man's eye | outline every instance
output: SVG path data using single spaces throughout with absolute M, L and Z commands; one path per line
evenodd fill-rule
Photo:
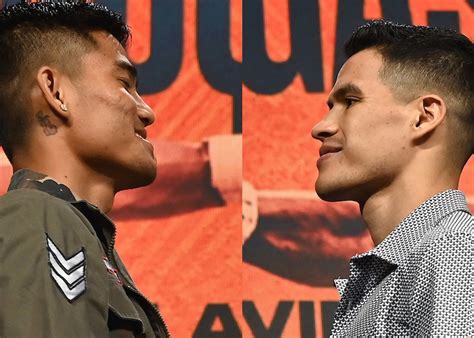
M 346 104 L 346 106 L 350 107 L 351 106 L 355 103 L 359 101 L 357 98 L 351 97 L 347 97 L 345 98 Z
M 131 87 L 131 85 L 128 81 L 120 79 L 120 81 L 126 89 L 130 89 Z

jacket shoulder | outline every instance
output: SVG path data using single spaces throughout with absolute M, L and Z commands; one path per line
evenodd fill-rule
M 109 289 L 107 272 L 102 258 L 104 254 L 98 238 L 87 229 L 90 224 L 86 218 L 69 203 L 46 193 L 31 189 L 20 189 L 9 192 L 0 198 L 0 247 L 1 277 L 0 294 L 4 295 L 7 306 L 0 309 L 0 320 L 6 324 L 0 328 L 0 336 L 13 337 L 31 337 L 35 336 L 74 337 L 80 332 L 84 336 L 107 336 L 107 321 Z
M 16 232 L 32 231 L 51 232 L 65 231 L 74 233 L 86 231 L 93 234 L 93 229 L 86 217 L 83 215 L 68 202 L 38 190 L 30 189 L 20 189 L 9 192 L 0 197 L 0 235 L 6 231 L 10 236 Z

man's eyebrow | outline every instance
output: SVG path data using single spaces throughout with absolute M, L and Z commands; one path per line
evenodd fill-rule
M 344 99 L 347 94 L 363 95 L 362 89 L 358 86 L 352 83 L 348 83 L 343 85 L 336 90 L 332 94 L 328 99 L 327 104 L 330 108 L 332 108 L 334 100 L 339 101 L 342 99 Z
M 136 67 L 130 63 L 126 61 L 122 60 L 118 60 L 115 64 L 117 68 L 119 68 L 126 71 L 130 76 L 130 77 L 136 81 L 137 81 L 137 75 L 138 73 Z

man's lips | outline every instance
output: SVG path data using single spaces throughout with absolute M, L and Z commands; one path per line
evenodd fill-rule
M 136 137 L 142 141 L 143 141 L 146 147 L 151 151 L 153 158 L 155 158 L 154 149 L 154 147 L 152 143 L 148 140 L 144 138 L 140 135 L 137 133 L 135 133 Z
M 321 163 L 323 161 L 334 155 L 338 152 L 342 150 L 342 147 L 334 145 L 322 145 L 319 152 L 320 153 L 320 157 L 317 161 L 317 165 L 318 167 Z
M 135 135 L 140 139 L 148 143 L 151 143 L 146 139 L 142 137 L 142 136 L 137 133 Z
M 335 145 L 322 145 L 319 151 L 320 157 L 322 157 L 327 154 L 331 153 L 335 153 L 343 149 L 342 148 L 342 147 Z
M 151 144 L 147 139 L 147 131 L 144 129 L 137 129 L 139 130 L 135 130 L 135 135 L 142 140 L 150 144 Z
M 153 146 L 150 141 L 147 140 L 147 131 L 144 129 L 137 129 L 139 130 L 135 130 L 135 133 L 136 137 L 143 141 L 150 146 L 150 147 L 154 152 Z
M 135 130 L 136 135 L 137 135 L 146 140 L 147 138 L 147 131 L 144 129 L 137 129 L 139 130 Z

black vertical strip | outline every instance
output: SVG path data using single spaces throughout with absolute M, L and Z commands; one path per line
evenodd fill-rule
M 299 304 L 300 322 L 300 326 L 301 338 L 316 338 L 316 322 L 314 308 L 314 302 L 310 301 L 300 301 Z
M 139 92 L 144 95 L 157 93 L 169 87 L 175 80 L 179 72 L 182 63 L 183 45 L 183 0 L 152 0 L 151 26 L 151 51 L 149 59 L 144 63 L 140 64 L 136 64 L 139 80 Z M 125 22 L 126 20 L 126 0 L 100 0 L 99 3 L 104 5 L 113 11 L 122 15 Z
M 295 71 L 291 59 L 285 62 L 274 62 L 269 59 L 266 49 L 265 38 L 264 13 L 263 0 L 243 0 L 243 83 L 255 93 L 266 94 L 275 94 L 280 92 L 290 84 L 295 75 Z
M 231 52 L 230 22 L 230 0 L 198 0 L 197 19 L 198 23 L 197 30 L 197 42 L 198 58 L 201 71 L 208 83 L 215 89 L 221 92 L 229 94 L 233 97 L 233 132 L 238 133 L 242 131 L 242 96 L 241 63 L 233 59 Z
M 323 81 L 322 58 L 320 19 L 319 21 L 320 14 L 318 1 L 310 0 L 290 0 L 290 22 L 291 34 L 292 54 L 295 64 L 295 69 L 297 73 L 301 74 L 304 86 L 307 92 L 320 92 L 324 90 Z
M 264 19 L 264 8 L 262 0 L 243 0 L 243 53 L 244 57 L 243 80 L 246 86 L 256 93 L 269 95 L 279 93 L 290 85 L 297 73 L 301 74 L 305 88 L 309 92 L 318 92 L 323 90 L 322 61 L 322 53 L 320 33 L 319 10 L 318 2 L 313 0 L 289 0 L 289 20 L 291 36 L 291 54 L 288 60 L 283 62 L 275 62 L 270 59 L 266 49 Z
M 330 337 L 334 319 L 334 317 L 338 304 L 338 302 L 327 301 L 323 301 L 322 303 L 321 301 L 321 307 L 323 322 L 323 337 Z
M 340 69 L 346 59 L 344 52 L 344 45 L 356 29 L 367 22 L 363 15 L 364 1 L 362 0 L 353 0 L 349 1 L 339 1 L 338 6 L 337 32 L 336 35 L 336 56 L 334 72 L 334 80 L 335 80 Z M 398 23 L 405 24 L 411 24 L 411 14 L 408 0 L 381 0 L 382 14 L 384 19 Z
M 455 11 L 428 11 L 428 25 L 442 28 L 446 28 L 455 30 L 459 32 L 460 30 L 460 24 L 459 13 Z
M 230 0 L 198 0 L 198 8 L 197 47 L 201 72 L 211 86 L 217 90 L 232 95 L 241 89 L 240 68 L 240 63 L 234 60 L 231 54 L 230 45 Z
M 337 22 L 336 40 L 335 47 L 336 48 L 335 55 L 336 59 L 334 65 L 334 82 L 337 77 L 339 70 L 345 61 L 346 59 L 344 52 L 344 45 L 356 28 L 366 23 L 366 21 L 363 16 L 363 12 L 364 0 L 353 0 L 349 1 L 338 1 Z
M 175 81 L 181 67 L 183 54 L 184 25 L 183 8 L 183 0 L 152 0 L 151 54 L 149 59 L 145 63 L 136 65 L 140 79 L 139 90 L 140 94 L 153 94 L 165 90 Z
M 124 21 L 126 22 L 126 0 L 99 0 L 98 3 L 105 6 L 109 9 L 122 15 Z
M 401 24 L 412 24 L 411 13 L 410 8 L 408 0 L 381 0 L 382 14 L 383 18 L 386 20 Z

